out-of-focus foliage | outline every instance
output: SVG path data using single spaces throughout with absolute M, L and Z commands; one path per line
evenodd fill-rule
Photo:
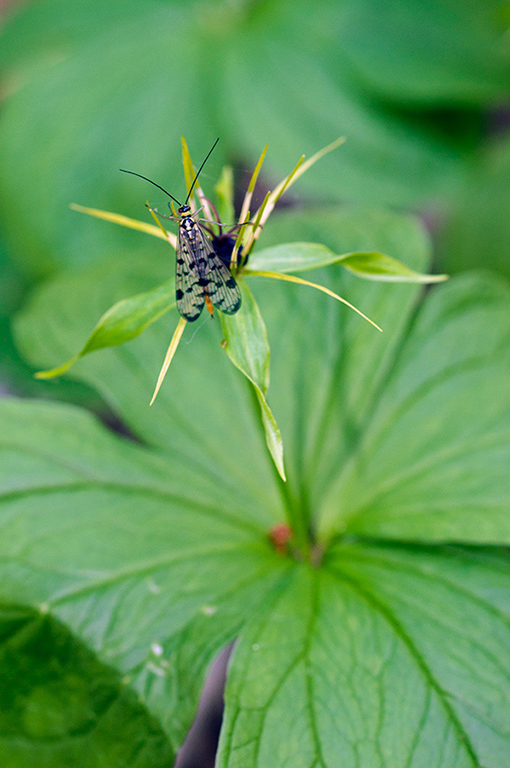
M 0 42 L 3 91 L 7 95 L 0 123 L 0 209 L 12 252 L 31 274 L 42 274 L 63 263 L 88 261 L 113 249 L 118 254 L 137 251 L 141 259 L 152 257 L 154 246 L 112 227 L 101 229 L 68 210 L 69 201 L 140 215 L 146 189 L 118 174 L 119 166 L 132 168 L 164 183 L 177 197 L 183 193 L 178 136 L 185 133 L 195 154 L 204 153 L 218 135 L 222 140 L 207 172 L 214 178 L 226 158 L 248 162 L 269 142 L 268 166 L 272 174 L 287 172 L 297 154 L 312 152 L 343 132 L 348 137 L 344 149 L 305 179 L 303 189 L 311 197 L 357 200 L 413 207 L 452 197 L 462 182 L 466 152 L 478 143 L 481 113 L 510 94 L 508 16 L 501 2 L 394 2 L 377 3 L 373 0 L 237 2 L 150 0 L 146 2 L 87 0 L 40 0 L 21 9 L 6 23 Z
M 455 203 L 454 210 L 445 223 L 441 241 L 441 261 L 444 268 L 451 272 L 456 272 L 476 267 L 484 267 L 498 270 L 510 277 L 510 140 L 507 138 L 496 143 L 474 160 L 470 176 L 461 196 Z
M 480 107 L 499 104 L 510 96 L 510 5 L 502 0 L 385 0 L 344 0 L 345 12 L 338 27 L 340 47 L 369 87 L 393 101 L 410 104 L 457 107 L 461 105 Z
M 0 239 L 0 395 L 14 392 L 28 396 L 48 397 L 88 405 L 106 416 L 108 410 L 102 400 L 88 387 L 80 383 L 64 380 L 48 383 L 34 381 L 34 370 L 18 352 L 12 335 L 11 322 L 12 316 L 22 303 L 24 293 L 27 287 L 27 280 L 10 258 L 2 241 Z

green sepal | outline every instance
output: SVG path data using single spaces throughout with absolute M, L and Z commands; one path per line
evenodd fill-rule
M 221 320 L 226 342 L 225 349 L 232 362 L 247 378 L 253 385 L 261 410 L 262 421 L 267 445 L 280 476 L 286 480 L 283 459 L 283 443 L 279 428 L 266 399 L 266 395 L 269 384 L 270 352 L 265 325 L 256 301 L 243 279 L 237 279 L 242 295 L 242 304 L 240 310 L 234 315 L 221 314 Z
M 264 249 L 256 253 L 250 258 L 249 267 L 253 270 L 271 270 L 285 273 L 305 271 L 322 267 L 337 263 L 341 264 L 359 277 L 367 279 L 382 281 L 428 283 L 440 282 L 447 279 L 447 275 L 429 275 L 414 271 L 401 262 L 385 254 L 377 252 L 355 252 L 339 255 L 334 253 L 327 247 L 317 243 L 297 242 L 279 245 Z
M 59 366 L 49 370 L 41 371 L 35 374 L 36 378 L 43 379 L 53 378 L 63 374 L 76 362 L 82 357 L 89 353 L 103 348 L 117 346 L 136 337 L 155 321 L 175 306 L 175 280 L 172 279 L 155 288 L 120 301 L 113 305 L 101 318 L 81 351 Z

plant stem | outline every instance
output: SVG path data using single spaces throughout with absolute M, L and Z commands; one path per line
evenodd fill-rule
M 284 482 L 275 468 L 275 473 L 280 492 L 282 497 L 286 520 L 292 532 L 292 539 L 297 551 L 303 560 L 308 561 L 310 558 L 311 544 L 307 521 L 302 512 L 302 508 L 297 504 L 292 492 L 289 481 Z
M 271 459 L 271 464 L 281 496 L 283 509 L 285 520 L 292 532 L 292 538 L 296 554 L 299 554 L 299 558 L 309 562 L 311 551 L 311 544 L 310 533 L 308 527 L 308 522 L 305 516 L 301 505 L 297 503 L 293 493 L 291 484 L 289 480 L 284 481 L 279 473 L 275 464 Z M 265 433 L 260 419 L 258 415 L 260 409 L 260 405 L 253 386 L 248 380 L 246 380 L 255 414 L 255 421 L 265 447 L 267 449 L 265 442 Z

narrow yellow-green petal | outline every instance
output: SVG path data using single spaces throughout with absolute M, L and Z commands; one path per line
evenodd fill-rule
M 240 223 L 246 220 L 246 216 L 250 206 L 257 179 L 269 145 L 266 144 L 264 148 L 253 172 L 244 199 L 239 218 Z
M 192 162 L 190 153 L 184 136 L 181 136 L 183 163 L 187 194 L 188 199 L 195 177 L 195 170 Z M 200 185 L 198 178 L 193 187 L 193 194 L 188 201 L 192 211 L 195 212 L 197 208 L 195 202 L 194 193 L 201 200 L 205 197 Z M 175 215 L 175 210 L 172 204 L 172 209 Z
M 345 137 L 340 137 L 333 142 L 320 150 L 307 160 L 304 163 L 304 155 L 300 160 L 295 168 L 292 172 L 275 190 L 278 194 L 274 202 L 275 202 L 308 170 L 320 159 L 341 145 L 346 141 Z M 281 185 L 281 190 L 278 189 Z
M 167 231 L 163 226 L 155 211 L 149 206 L 148 202 L 146 202 L 147 207 L 149 211 L 153 217 L 162 233 L 163 233 L 165 237 L 175 250 L 177 249 L 177 238 L 174 234 Z
M 160 238 L 167 238 L 167 234 L 163 229 L 164 235 L 159 229 L 153 225 L 143 222 L 118 214 L 98 209 L 85 207 L 77 204 L 71 203 L 69 207 L 74 210 L 89 215 L 123 226 L 150 234 Z
M 276 272 L 257 270 L 251 270 L 247 269 L 243 271 L 245 276 L 257 276 L 266 277 L 279 280 L 291 282 L 315 288 L 334 298 L 349 307 L 375 327 L 377 329 L 382 332 L 382 329 L 373 321 L 353 305 L 345 299 L 327 288 L 319 284 L 316 284 L 293 275 L 284 274 Z
M 299 178 L 311 167 L 319 160 L 326 155 L 346 142 L 346 137 L 340 137 L 316 153 L 305 162 L 301 166 L 297 172 L 294 175 L 291 182 L 287 186 L 287 188 Z
M 238 233 L 231 257 L 231 268 L 237 267 L 237 257 L 239 249 L 242 243 L 245 231 L 249 223 L 250 214 L 249 209 L 246 213 L 245 218 L 238 232 Z
M 298 162 L 294 168 L 291 172 L 275 189 L 270 196 L 270 202 L 273 207 L 286 190 L 290 187 L 294 179 L 298 177 L 298 172 L 304 161 L 305 155 L 302 155 Z
M 261 218 L 260 223 L 263 225 L 268 218 L 278 200 L 290 187 L 299 178 L 312 166 L 320 159 L 333 150 L 345 142 L 345 137 L 340 137 L 329 145 L 320 150 L 304 163 L 305 156 L 303 155 L 289 175 L 278 184 L 271 194 L 264 213 Z
M 268 145 L 266 144 L 261 154 L 254 170 L 252 174 L 248 187 L 247 191 L 251 193 L 254 191 L 257 179 L 266 154 L 267 153 Z
M 263 226 L 269 217 L 274 208 L 277 201 L 288 187 L 304 160 L 304 154 L 289 175 L 284 179 L 277 186 L 269 195 L 268 199 L 265 203 L 264 211 L 259 210 L 256 215 L 258 218 L 261 226 Z M 255 237 L 256 240 L 257 235 Z
M 187 322 L 183 317 L 180 317 L 178 324 L 175 330 L 164 360 L 157 382 L 153 396 L 149 404 L 150 406 L 153 404 L 161 386 L 176 350 Z
M 263 229 L 261 222 L 262 218 L 270 197 L 271 193 L 268 191 L 254 219 L 253 224 L 249 231 L 250 233 L 243 246 L 243 258 L 247 259 L 251 252 L 255 243 Z
M 195 174 L 189 150 L 184 136 L 181 136 L 182 152 L 183 164 L 186 187 L 188 193 L 189 193 Z
M 205 196 L 202 190 L 199 188 L 197 191 L 197 197 L 199 198 L 200 208 L 203 208 L 205 216 L 201 216 L 200 219 L 204 221 L 212 222 L 215 223 L 216 219 L 211 208 L 210 201 Z

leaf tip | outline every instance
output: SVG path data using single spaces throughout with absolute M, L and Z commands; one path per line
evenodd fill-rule
M 79 359 L 80 355 L 75 355 L 69 360 L 63 364 L 55 368 L 41 371 L 34 372 L 34 378 L 41 380 L 46 380 L 58 377 L 64 373 Z

